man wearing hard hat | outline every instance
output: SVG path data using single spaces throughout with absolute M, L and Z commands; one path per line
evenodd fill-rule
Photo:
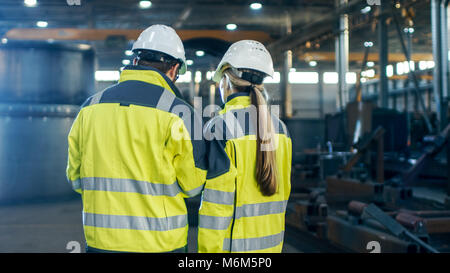
M 132 65 L 124 67 L 118 83 L 90 97 L 83 105 L 72 127 L 68 137 L 69 148 L 67 176 L 74 190 L 82 195 L 83 207 L 83 222 L 88 252 L 186 252 L 188 230 L 187 211 L 184 198 L 195 196 L 201 192 L 206 177 L 205 154 L 205 145 L 201 136 L 194 137 L 194 128 L 202 128 L 201 119 L 183 99 L 174 84 L 179 75 L 186 72 L 185 52 L 181 39 L 171 27 L 160 25 L 153 25 L 142 32 L 132 49 L 136 56 Z M 173 109 L 184 109 L 181 115 Z

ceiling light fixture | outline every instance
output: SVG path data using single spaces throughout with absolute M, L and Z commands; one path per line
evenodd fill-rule
M 35 0 L 24 0 L 24 2 L 25 6 L 30 7 L 35 7 L 37 5 L 37 1 Z
M 42 28 L 46 28 L 48 26 L 48 22 L 44 21 L 38 21 L 36 24 L 36 26 Z
M 231 31 L 236 29 L 237 27 L 237 25 L 235 24 L 227 24 L 226 26 L 227 30 L 231 30 Z
M 258 10 L 262 8 L 262 4 L 257 2 L 250 4 L 250 8 L 254 10 Z
M 139 3 L 139 7 L 142 9 L 147 9 L 151 7 L 152 6 L 152 2 L 150 1 L 140 1 Z
M 201 50 L 197 50 L 199 51 L 196 51 L 196 56 L 201 57 L 205 55 L 205 52 Z

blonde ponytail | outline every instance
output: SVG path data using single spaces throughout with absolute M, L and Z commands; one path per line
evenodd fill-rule
M 271 196 L 276 193 L 278 186 L 278 179 L 276 162 L 275 139 L 274 129 L 270 112 L 269 113 L 267 102 L 262 93 L 264 90 L 263 84 L 256 85 L 240 78 L 231 71 L 231 68 L 223 72 L 237 91 L 250 90 L 251 102 L 256 108 L 257 118 L 256 138 L 257 146 L 256 177 L 261 193 L 266 196 Z

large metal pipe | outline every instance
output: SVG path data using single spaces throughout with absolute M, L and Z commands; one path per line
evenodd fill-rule
M 437 0 L 431 0 L 431 15 L 432 37 L 432 44 L 434 60 L 435 63 L 433 80 L 434 84 L 434 88 L 433 88 L 436 107 L 436 111 L 438 115 L 439 124 L 438 125 L 438 132 L 446 123 L 446 107 L 442 107 L 445 102 L 446 96 L 448 93 L 448 60 L 447 31 L 446 32 L 447 24 L 447 15 L 445 1 Z
M 94 83 L 94 52 L 89 45 L 71 45 L 55 44 L 44 42 L 19 42 L 9 41 L 8 43 L 0 46 L 0 102 L 40 103 L 73 104 L 80 104 L 93 92 L 95 92 Z
M 0 204 L 25 201 L 33 199 L 41 199 L 56 198 L 75 195 L 65 177 L 65 171 L 67 159 L 67 136 L 79 108 L 78 106 L 68 105 L 13 104 L 0 104 Z
M 94 92 L 94 53 L 89 45 L 65 45 L 36 42 L 10 42 L 0 47 L 0 204 L 35 199 L 43 199 L 67 197 L 76 195 L 66 181 L 65 172 L 67 157 L 67 136 L 80 105 L 88 96 Z

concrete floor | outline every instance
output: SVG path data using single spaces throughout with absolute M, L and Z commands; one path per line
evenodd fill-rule
M 85 251 L 85 244 L 82 223 L 81 213 L 82 207 L 80 198 L 76 200 L 51 202 L 0 206 L 0 253 L 67 253 L 73 250 L 72 245 L 79 243 L 81 253 Z M 197 229 L 194 225 L 189 228 L 188 245 L 189 252 L 197 252 Z M 288 253 L 293 253 L 300 252 L 298 248 L 285 239 L 283 252 Z

